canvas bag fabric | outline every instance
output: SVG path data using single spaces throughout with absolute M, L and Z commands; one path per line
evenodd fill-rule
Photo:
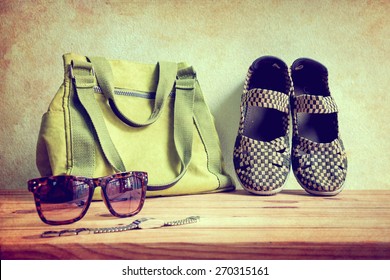
M 121 60 L 110 60 L 100 57 L 87 57 L 75 54 L 65 54 L 63 58 L 64 62 L 64 81 L 51 103 L 47 112 L 43 115 L 37 145 L 37 167 L 42 176 L 58 175 L 63 174 L 92 177 L 99 177 L 125 171 L 146 171 L 149 175 L 149 180 L 147 196 L 163 196 L 195 194 L 235 190 L 231 179 L 224 170 L 223 161 L 219 140 L 212 116 L 206 103 L 193 68 L 184 63 L 160 62 L 156 64 L 144 64 Z M 96 192 L 93 198 L 100 199 L 100 192 Z

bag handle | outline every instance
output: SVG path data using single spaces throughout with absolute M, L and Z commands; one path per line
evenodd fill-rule
M 175 103 L 174 108 L 175 112 L 174 117 L 174 141 L 181 164 L 181 169 L 179 175 L 171 182 L 165 184 L 149 185 L 147 190 L 154 190 L 154 191 L 167 189 L 175 184 L 183 177 L 187 170 L 191 160 L 192 156 L 193 128 L 193 118 L 194 102 L 197 85 L 195 71 L 190 67 L 177 71 L 177 79 L 175 84 L 176 92 Z M 110 136 L 107 128 L 99 105 L 94 96 L 94 88 L 95 83 L 91 63 L 88 68 L 84 61 L 81 65 L 77 62 L 72 62 L 71 69 L 72 76 L 75 87 L 75 92 L 91 120 L 94 129 L 104 154 L 111 166 L 117 171 L 126 171 L 124 164 Z
M 111 108 L 121 121 L 130 126 L 137 127 L 147 126 L 155 122 L 161 114 L 165 103 L 170 93 L 177 74 L 177 64 L 175 63 L 162 61 L 158 63 L 159 74 L 159 78 L 154 106 L 153 110 L 149 118 L 144 123 L 136 122 L 125 116 L 117 105 L 115 98 L 113 80 L 114 80 L 111 66 L 107 59 L 103 57 L 89 57 L 89 59 L 92 64 L 98 83 L 101 88 L 103 93 L 108 100 Z

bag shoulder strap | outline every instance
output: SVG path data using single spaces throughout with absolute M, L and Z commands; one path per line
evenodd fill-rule
M 116 172 L 125 172 L 126 169 L 120 156 L 110 136 L 104 121 L 103 114 L 94 96 L 94 87 L 96 83 L 93 74 L 92 67 L 93 66 L 85 62 L 80 62 L 72 61 L 71 70 L 73 83 L 74 83 L 75 94 L 84 109 L 89 117 L 93 127 L 89 129 L 94 129 L 104 155 L 107 160 Z M 89 170 L 91 166 L 76 166 L 77 170 L 86 174 L 89 174 L 94 171 Z M 82 139 L 74 139 L 74 143 L 83 143 Z M 73 136 L 78 137 L 79 133 L 78 133 Z

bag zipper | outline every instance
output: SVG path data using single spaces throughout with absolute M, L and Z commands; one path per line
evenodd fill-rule
M 128 96 L 139 97 L 149 99 L 153 99 L 155 98 L 155 94 L 154 92 L 146 93 L 141 93 L 130 91 L 121 90 L 115 89 L 114 92 L 115 94 L 120 95 Z M 94 91 L 97 93 L 103 93 L 100 87 L 98 86 L 94 86 Z
M 134 97 L 138 97 L 148 99 L 155 99 L 156 93 L 154 92 L 149 92 L 141 93 L 132 91 L 128 91 L 122 90 L 114 89 L 114 93 L 118 95 L 130 96 Z M 99 93 L 101 94 L 103 93 L 100 87 L 98 86 L 94 86 L 94 89 L 95 93 Z M 169 96 L 174 96 L 174 92 L 172 91 L 171 91 Z

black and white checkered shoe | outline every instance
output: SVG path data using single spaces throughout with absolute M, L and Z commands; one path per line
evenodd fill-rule
M 330 94 L 328 83 L 328 72 L 325 66 L 316 61 L 305 58 L 300 58 L 295 61 L 291 67 L 291 76 L 294 90 L 291 95 L 291 103 L 293 128 L 292 151 L 292 168 L 296 178 L 302 187 L 311 194 L 318 195 L 335 195 L 342 191 L 347 173 L 347 159 L 343 144 L 340 138 L 338 123 L 338 109 L 334 100 Z
M 289 116 L 290 112 L 289 103 L 291 84 L 287 65 L 277 57 L 265 56 L 258 59 L 253 62 L 248 71 L 241 100 L 241 107 L 240 105 L 241 117 L 239 127 L 234 149 L 233 158 L 235 169 L 237 176 L 244 189 L 252 193 L 262 195 L 272 195 L 281 191 L 290 169 L 289 124 Z

